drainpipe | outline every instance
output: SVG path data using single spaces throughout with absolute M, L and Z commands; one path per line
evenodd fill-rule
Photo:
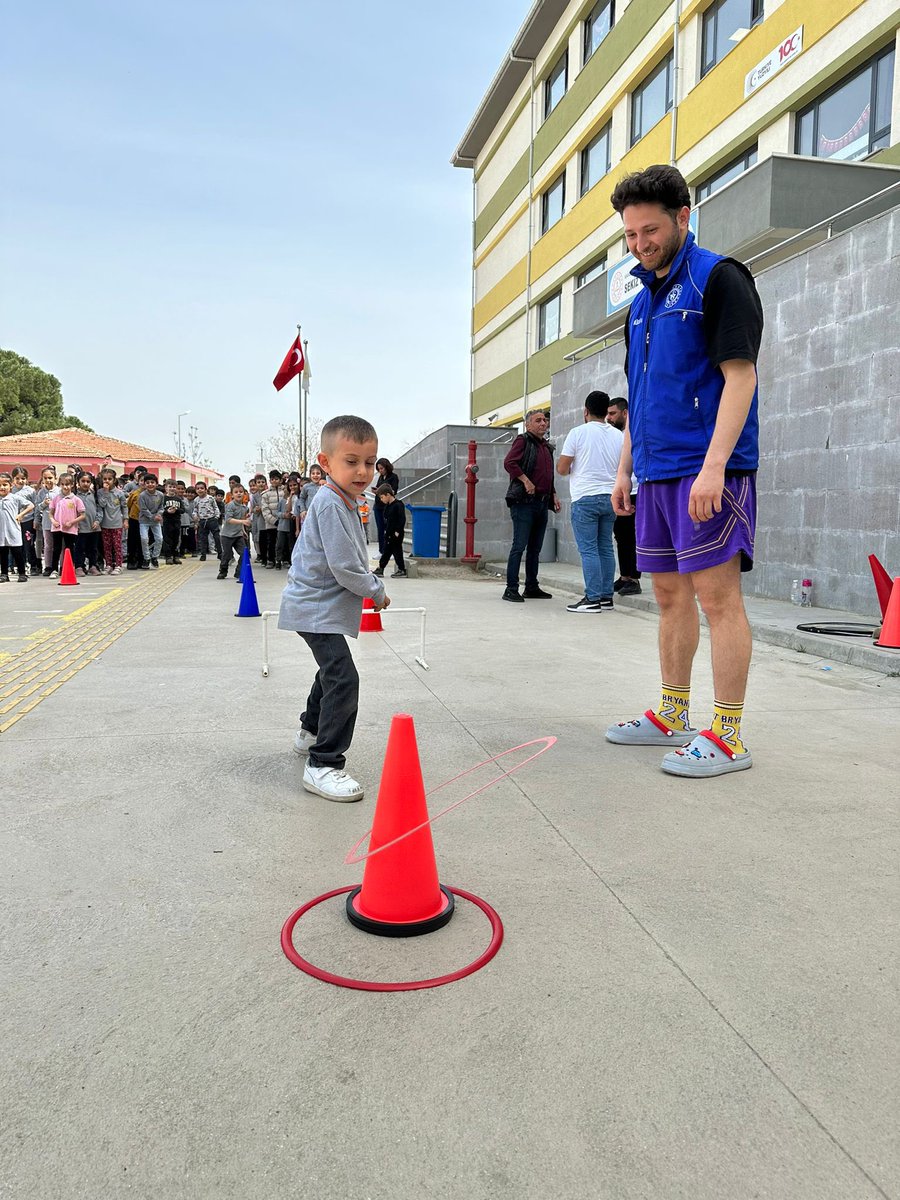
M 679 94 L 679 75 L 680 71 L 679 56 L 680 25 L 682 6 L 682 0 L 676 0 L 673 39 L 673 102 L 671 130 L 670 165 L 676 166 L 677 123 Z
M 530 128 L 528 178 L 528 224 L 526 274 L 525 348 L 523 379 L 523 412 L 527 410 L 528 401 L 529 379 L 530 331 L 532 269 L 533 226 L 534 218 L 534 151 L 535 129 L 535 59 L 516 55 L 510 52 L 510 61 L 530 64 L 531 71 L 530 96 Z
M 470 417 L 472 400 L 474 395 L 475 369 L 475 350 L 474 345 L 475 331 L 474 326 L 476 298 L 476 268 L 475 264 L 476 252 L 476 232 L 477 200 L 475 166 L 473 161 L 472 174 L 472 269 L 471 292 L 471 307 L 472 315 L 470 325 L 471 350 L 470 359 Z M 455 478 L 452 485 L 455 489 Z

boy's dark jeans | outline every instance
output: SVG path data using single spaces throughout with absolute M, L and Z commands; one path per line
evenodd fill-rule
M 181 533 L 180 514 L 175 514 L 175 517 L 163 516 L 162 533 L 163 546 L 162 551 L 164 558 L 177 557 Z
M 317 735 L 317 740 L 308 753 L 310 766 L 343 769 L 346 761 L 345 754 L 351 743 L 358 711 L 359 677 L 345 638 L 342 634 L 318 634 L 301 632 L 300 636 L 307 643 L 315 658 L 318 670 L 301 719 L 302 728 Z
M 208 542 L 210 535 L 213 539 L 216 557 L 221 558 L 222 551 L 219 532 L 219 519 L 200 519 L 197 532 L 198 550 L 200 555 L 206 556 L 208 552 Z
M 379 566 L 382 571 L 386 568 L 392 556 L 393 556 L 398 570 L 404 573 L 406 568 L 404 563 L 402 534 L 397 533 L 389 536 L 385 534 L 385 548 L 380 559 Z

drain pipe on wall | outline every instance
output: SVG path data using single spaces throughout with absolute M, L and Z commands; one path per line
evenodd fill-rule
M 675 12 L 673 38 L 673 103 L 671 129 L 670 165 L 676 166 L 677 123 L 679 96 L 680 75 L 679 54 L 680 25 L 682 6 L 682 0 L 675 0 Z
M 531 299 L 533 230 L 534 214 L 534 151 L 535 129 L 535 59 L 516 55 L 510 52 L 510 61 L 530 64 L 530 123 L 528 177 L 528 219 L 526 279 L 525 339 L 525 349 L 523 379 L 523 414 L 528 408 Z

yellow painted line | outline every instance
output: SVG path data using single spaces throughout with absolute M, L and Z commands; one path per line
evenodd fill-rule
M 27 639 L 31 643 L 16 654 L 6 655 L 0 664 L 0 716 L 9 718 L 0 723 L 0 733 L 4 732 L 90 663 L 194 574 L 200 565 L 197 561 L 172 572 L 171 579 L 168 571 L 117 588 L 85 604 L 63 618 L 56 629 L 38 631 Z

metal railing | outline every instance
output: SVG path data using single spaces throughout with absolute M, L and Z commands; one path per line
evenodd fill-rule
M 397 498 L 406 501 L 412 496 L 449 477 L 452 471 L 452 464 L 448 463 L 431 472 L 423 478 L 415 480 L 413 485 L 398 490 Z

